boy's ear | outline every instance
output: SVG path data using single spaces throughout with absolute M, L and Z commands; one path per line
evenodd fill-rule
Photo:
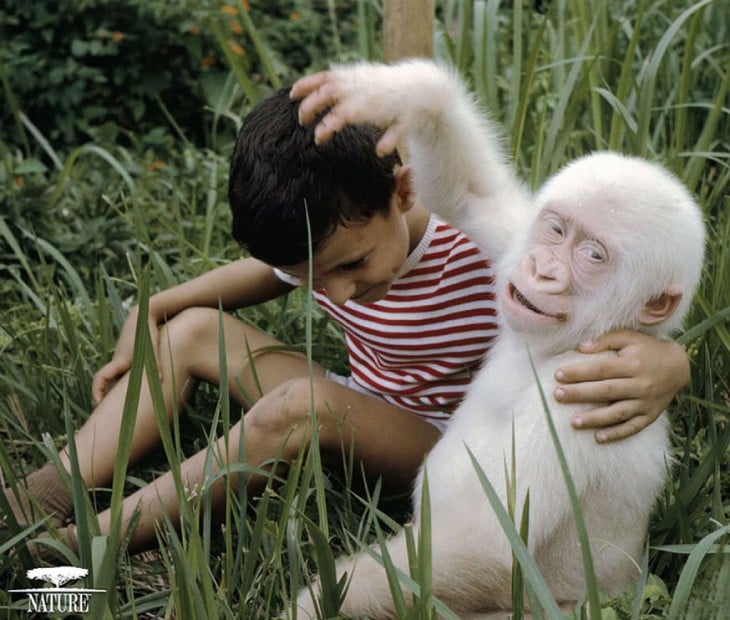
M 678 286 L 671 285 L 658 296 L 648 301 L 639 314 L 639 322 L 643 325 L 649 326 L 657 324 L 669 318 L 675 311 L 682 297 L 681 291 Z
M 407 163 L 396 168 L 395 173 L 395 188 L 394 193 L 399 200 L 399 209 L 403 212 L 410 210 L 414 205 L 414 198 L 412 178 L 412 167 Z

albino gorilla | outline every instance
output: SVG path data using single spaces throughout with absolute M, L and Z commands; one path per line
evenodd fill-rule
M 418 201 L 465 231 L 498 263 L 498 287 L 503 324 L 501 335 L 442 438 L 428 456 L 414 489 L 414 515 L 420 515 L 421 481 L 427 469 L 431 506 L 434 595 L 460 615 L 510 609 L 512 552 L 478 480 L 467 446 L 506 505 L 505 468 L 511 463 L 514 427 L 517 511 L 519 516 L 529 488 L 529 548 L 558 603 L 576 602 L 583 587 L 584 575 L 573 515 L 530 360 L 531 355 L 580 498 L 600 587 L 614 595 L 637 576 L 635 562 L 640 562 L 650 513 L 665 480 L 669 457 L 666 415 L 636 436 L 608 445 L 596 445 L 592 434 L 571 429 L 570 417 L 586 405 L 563 405 L 551 399 L 555 369 L 581 358 L 576 345 L 614 328 L 630 328 L 663 338 L 679 328 L 697 284 L 703 259 L 704 229 L 700 210 L 681 183 L 658 165 L 612 153 L 593 154 L 573 162 L 546 183 L 533 198 L 524 191 L 506 162 L 493 125 L 478 112 L 457 75 L 427 60 L 411 60 L 396 65 L 358 64 L 303 78 L 293 86 L 292 97 L 303 98 L 299 115 L 304 124 L 328 106 L 333 106 L 315 131 L 321 142 L 347 123 L 372 122 L 385 130 L 377 150 L 384 155 L 405 138 Z M 391 618 L 395 614 L 385 570 L 365 552 L 337 563 L 337 578 L 347 573 L 351 578 L 341 611 L 347 617 Z M 404 534 L 389 539 L 387 548 L 397 566 L 409 573 Z M 299 615 L 315 617 L 316 583 L 298 594 Z

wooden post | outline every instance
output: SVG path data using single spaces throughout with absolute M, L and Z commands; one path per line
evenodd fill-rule
M 433 51 L 433 24 L 435 8 L 435 0 L 383 0 L 383 54 L 385 62 L 391 62 L 402 58 L 418 56 L 432 57 Z

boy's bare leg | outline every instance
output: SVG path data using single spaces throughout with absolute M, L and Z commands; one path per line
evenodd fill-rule
M 191 308 L 177 315 L 161 329 L 158 364 L 168 420 L 190 398 L 200 380 L 218 384 L 220 380 L 219 365 L 219 312 L 206 308 Z M 120 432 L 122 413 L 128 385 L 128 375 L 124 375 L 106 395 L 74 437 L 81 476 L 86 487 L 107 485 L 112 479 Z M 254 352 L 263 347 L 281 345 L 278 341 L 229 315 L 222 314 L 231 394 L 238 403 L 248 405 L 237 385 L 254 401 L 261 395 L 252 374 L 247 354 L 247 348 Z M 72 503 L 53 465 L 48 464 L 28 477 L 28 493 L 43 512 L 53 514 L 58 525 L 71 514 Z M 307 373 L 303 355 L 284 352 L 266 352 L 253 357 L 261 393 L 270 391 L 284 381 Z M 140 396 L 131 446 L 130 465 L 137 463 L 159 444 L 159 435 L 146 378 Z M 6 493 L 18 521 L 28 522 L 39 516 L 30 507 L 27 497 Z M 67 447 L 60 454 L 61 461 L 67 471 L 71 469 Z M 325 372 L 318 368 L 315 373 L 319 375 Z
M 409 490 L 424 457 L 440 436 L 440 432 L 432 425 L 412 414 L 338 384 L 317 377 L 313 383 L 321 454 L 324 462 L 335 463 L 342 460 L 343 448 L 353 447 L 355 463 L 362 463 L 366 473 L 372 479 L 381 476 L 390 489 Z M 310 437 L 310 383 L 308 377 L 286 382 L 260 399 L 244 417 L 246 463 L 256 466 L 272 458 L 281 457 L 284 462 L 296 458 L 302 445 L 308 446 Z M 122 510 L 124 524 L 139 509 L 138 520 L 130 540 L 130 550 L 139 551 L 155 544 L 155 523 L 161 523 L 165 514 L 175 523 L 179 521 L 180 509 L 173 476 L 167 473 L 125 499 Z M 204 486 L 203 473 L 208 450 L 203 450 L 184 462 L 180 474 L 190 490 Z M 235 462 L 239 449 L 240 421 L 230 432 L 228 446 L 221 437 L 214 448 L 214 454 L 222 456 L 224 463 L 213 460 L 213 471 L 217 471 L 228 462 Z M 225 481 L 219 478 L 208 491 L 213 494 L 212 504 L 220 506 L 225 496 Z M 247 490 L 253 494 L 262 489 L 266 481 L 264 476 L 246 475 Z M 109 533 L 112 515 L 107 511 L 99 515 L 99 523 L 102 533 Z
M 219 357 L 219 311 L 203 308 L 194 308 L 182 312 L 162 328 L 158 362 L 167 418 L 171 420 L 173 413 L 188 401 L 200 381 L 220 384 Z M 261 392 L 265 393 L 284 381 L 301 375 L 304 357 L 294 352 L 279 352 L 254 353 L 263 347 L 281 346 L 281 342 L 224 313 L 222 317 L 229 376 L 228 381 L 232 396 L 238 404 L 246 405 L 240 386 L 253 402 L 261 395 L 252 374 L 247 353 L 247 346 L 254 354 L 255 372 L 260 384 Z M 86 487 L 108 484 L 112 477 L 129 377 L 125 376 L 112 388 L 75 436 L 80 471 Z M 140 395 L 131 447 L 129 465 L 135 465 L 159 444 L 159 433 L 146 377 Z M 61 455 L 62 464 L 70 471 L 69 452 L 65 449 Z

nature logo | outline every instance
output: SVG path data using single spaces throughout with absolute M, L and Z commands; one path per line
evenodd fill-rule
M 104 592 L 104 590 L 84 588 L 62 587 L 66 584 L 78 581 L 88 575 L 88 569 L 71 566 L 33 568 L 25 573 L 28 579 L 44 581 L 54 586 L 9 591 L 13 593 L 26 594 L 28 598 L 28 612 L 53 613 L 88 613 L 90 599 L 93 594 Z

